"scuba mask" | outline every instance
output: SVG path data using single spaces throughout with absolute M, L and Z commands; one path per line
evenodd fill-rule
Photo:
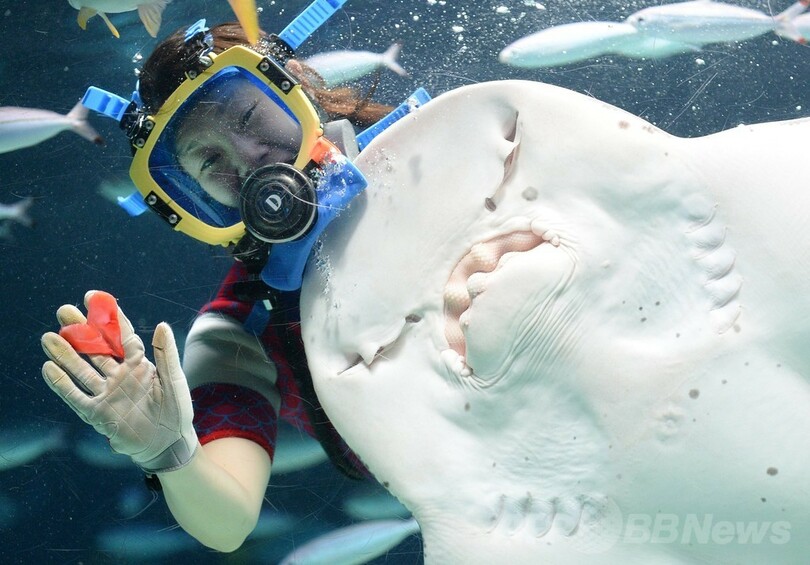
M 185 70 L 185 78 L 154 115 L 142 106 L 137 90 L 130 101 L 92 86 L 87 90 L 82 104 L 117 120 L 129 138 L 134 152 L 130 173 L 142 201 L 129 201 L 137 208 L 149 207 L 177 230 L 203 242 L 234 247 L 234 255 L 273 288 L 290 291 L 300 287 L 304 266 L 314 243 L 328 223 L 367 185 L 362 173 L 323 134 L 323 127 L 314 107 L 295 78 L 283 66 L 297 47 L 346 0 L 316 0 L 278 36 L 271 36 L 269 56 L 243 46 L 234 46 L 218 54 L 212 53 L 213 39 L 202 19 L 186 30 L 185 40 L 198 53 Z

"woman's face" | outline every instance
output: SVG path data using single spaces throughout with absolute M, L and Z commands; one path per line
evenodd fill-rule
M 302 137 L 299 125 L 281 108 L 255 85 L 244 77 L 231 78 L 196 100 L 194 107 L 187 112 L 178 128 L 176 139 L 177 158 L 181 166 L 217 201 L 228 206 L 237 207 L 239 190 L 249 174 L 259 167 L 280 162 L 293 163 L 298 155 Z

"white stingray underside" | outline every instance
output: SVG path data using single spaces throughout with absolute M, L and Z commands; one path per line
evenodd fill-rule
M 810 195 L 803 173 L 810 121 L 747 126 L 699 139 L 678 139 L 623 111 L 573 92 L 543 84 L 511 81 L 468 86 L 441 96 L 383 133 L 357 160 L 370 186 L 333 224 L 308 268 L 302 300 L 304 338 L 317 392 L 332 421 L 377 477 L 413 512 L 422 529 L 428 563 L 690 563 L 697 559 L 798 562 L 810 552 L 810 495 L 808 489 L 810 418 L 810 223 Z M 754 525 L 765 532 L 758 543 L 728 537 L 720 523 Z M 656 516 L 669 521 L 669 530 L 655 530 Z M 685 539 L 686 524 L 701 526 Z

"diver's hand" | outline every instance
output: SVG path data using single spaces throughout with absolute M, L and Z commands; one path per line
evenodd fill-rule
M 119 307 L 118 315 L 125 358 L 120 362 L 110 355 L 89 355 L 90 363 L 80 356 L 64 338 L 53 332 L 44 333 L 41 343 L 49 360 L 42 367 L 43 376 L 50 388 L 87 423 L 109 439 L 111 447 L 117 452 L 129 455 L 144 471 L 151 473 L 171 471 L 187 465 L 199 444 L 192 424 L 193 414 L 190 392 L 183 372 L 173 334 L 168 324 L 160 323 L 155 330 L 152 342 L 156 366 L 146 358 L 143 343 Z M 86 322 L 85 316 L 74 306 L 64 304 L 56 313 L 61 326 Z M 84 295 L 86 305 L 93 290 Z

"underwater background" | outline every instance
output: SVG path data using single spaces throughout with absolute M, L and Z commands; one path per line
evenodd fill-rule
M 276 529 L 248 542 L 235 554 L 221 555 L 206 549 L 178 530 L 162 499 L 149 506 L 151 497 L 134 465 L 97 461 L 81 452 L 97 438 L 45 385 L 39 371 L 45 358 L 38 341 L 43 332 L 57 328 L 54 311 L 62 303 L 80 303 L 86 289 L 104 289 L 116 296 L 147 344 L 158 321 L 169 321 L 181 341 L 199 307 L 213 295 L 231 262 L 224 249 L 209 247 L 175 233 L 153 214 L 130 219 L 108 196 L 133 190 L 128 179 L 130 150 L 114 121 L 91 115 L 90 122 L 108 142 L 102 149 L 68 132 L 39 145 L 0 155 L 0 202 L 7 204 L 32 196 L 34 227 L 14 226 L 10 238 L 0 240 L 0 452 L 52 437 L 54 449 L 29 463 L 0 471 L 0 563 L 274 563 L 308 539 L 356 521 L 344 511 L 344 501 L 371 488 L 345 479 L 328 462 L 297 472 L 272 477 L 265 509 L 280 522 Z M 739 44 L 714 44 L 698 52 L 657 60 L 639 60 L 608 56 L 552 69 L 514 69 L 498 62 L 498 52 L 517 38 L 553 25 L 590 20 L 619 20 L 654 2 L 484 0 L 351 0 L 297 52 L 302 57 L 333 49 L 382 51 L 398 40 L 403 46 L 399 62 L 411 75 L 405 78 L 384 70 L 375 97 L 394 106 L 421 85 L 434 96 L 453 88 L 476 82 L 514 78 L 542 81 L 585 93 L 636 114 L 671 133 L 682 136 L 700 136 L 742 124 L 810 116 L 810 50 L 770 33 Z M 162 37 L 205 16 L 210 24 L 234 19 L 226 0 L 174 0 L 165 10 L 158 40 L 148 36 L 135 12 L 109 15 L 122 35 L 115 40 L 98 17 L 83 32 L 76 23 L 77 12 L 64 0 L 0 0 L 0 105 L 42 108 L 66 114 L 91 84 L 127 96 L 133 89 L 139 56 L 146 57 Z M 262 28 L 279 32 L 308 2 L 301 0 L 258 0 Z M 374 563 L 422 563 L 420 539 L 413 536 Z M 738 4 L 774 14 L 786 8 L 790 2 L 745 1 Z M 104 544 L 119 538 L 131 553 L 116 553 Z M 367 88 L 372 76 L 358 82 Z

